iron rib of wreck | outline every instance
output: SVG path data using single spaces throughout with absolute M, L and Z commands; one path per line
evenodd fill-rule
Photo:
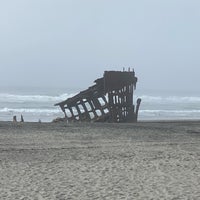
M 65 117 L 63 119 L 69 122 L 74 121 L 83 121 L 106 122 L 137 122 L 139 106 L 140 106 L 141 99 L 137 99 L 137 103 L 136 108 L 133 104 L 133 92 L 136 87 L 137 79 L 134 71 L 105 71 L 103 77 L 96 80 L 94 85 L 72 97 L 65 100 L 59 103 L 55 104 L 55 106 L 59 106 L 64 113 Z

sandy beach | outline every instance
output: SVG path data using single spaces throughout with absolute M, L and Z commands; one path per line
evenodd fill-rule
M 182 121 L 170 122 L 140 122 L 133 124 L 71 123 L 73 124 L 61 123 L 24 123 L 0 122 L 0 200 L 6 200 L 42 200 L 87 199 L 131 199 L 175 199 L 200 199 L 200 121 Z

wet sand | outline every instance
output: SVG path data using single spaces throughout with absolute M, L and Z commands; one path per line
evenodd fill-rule
M 0 122 L 0 199 L 40 200 L 89 199 L 116 199 L 175 199 L 200 199 L 200 121 L 184 121 L 174 122 L 170 122 L 141 122 L 134 124 L 123 124 L 79 123 L 70 124 L 62 123 L 22 123 Z

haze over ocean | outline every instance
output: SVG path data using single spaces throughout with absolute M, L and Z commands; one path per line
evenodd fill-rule
M 127 0 L 123 1 L 115 0 L 62 0 L 58 1 L 48 0 L 22 0 L 18 1 L 13 0 L 9 1 L 2 1 L 0 8 L 0 25 L 1 29 L 0 36 L 0 51 L 1 55 L 0 64 L 0 86 L 33 86 L 44 87 L 65 86 L 72 85 L 76 87 L 88 87 L 94 79 L 100 77 L 105 70 L 121 70 L 128 67 L 135 68 L 136 75 L 141 81 L 138 85 L 142 88 L 147 88 L 162 90 L 170 90 L 172 89 L 189 91 L 194 89 L 199 91 L 200 79 L 199 80 L 200 68 L 200 42 L 199 38 L 200 32 L 200 1 L 196 0 L 170 0 L 166 1 L 152 0 L 143 0 L 139 1 Z
M 13 88 L 0 87 L 0 121 L 12 121 L 12 117 L 16 115 L 19 121 L 21 113 L 23 115 L 25 121 L 35 122 L 39 121 L 39 119 L 43 122 L 50 122 L 55 118 L 64 116 L 62 112 L 59 107 L 53 105 L 74 95 L 82 90 L 87 88 L 50 88 L 28 87 L 19 87 Z M 142 98 L 142 102 L 140 107 L 139 116 L 139 121 L 148 120 L 167 120 L 196 119 L 200 119 L 200 96 L 197 92 L 185 91 L 184 92 L 156 90 L 140 90 L 140 88 L 135 90 L 134 95 L 134 105 L 137 98 Z

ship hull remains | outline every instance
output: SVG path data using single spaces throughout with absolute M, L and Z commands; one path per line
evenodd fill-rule
M 135 71 L 105 71 L 103 77 L 96 80 L 94 85 L 72 97 L 67 99 L 66 100 L 56 104 L 55 105 L 60 107 L 64 114 L 64 119 L 69 122 L 82 121 L 105 122 L 137 122 L 139 107 L 142 99 L 137 99 L 137 104 L 135 107 L 133 104 L 133 93 L 136 86 L 137 81 L 137 77 L 135 77 Z

